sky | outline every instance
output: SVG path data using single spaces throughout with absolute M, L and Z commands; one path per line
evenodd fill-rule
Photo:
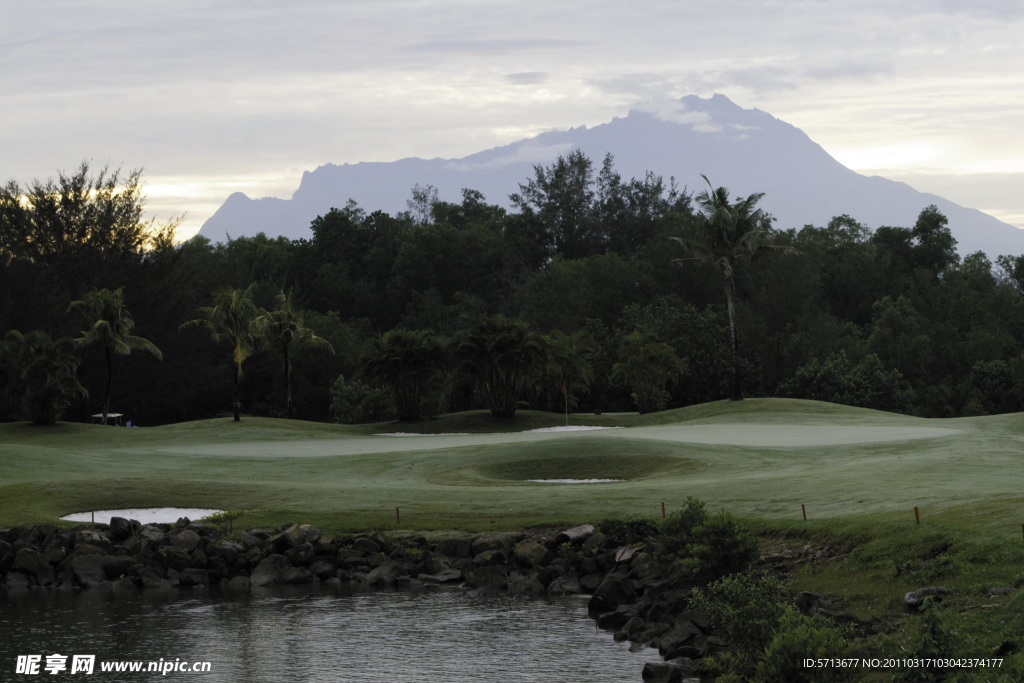
M 417 158 L 457 158 L 553 130 L 604 123 L 633 109 L 656 108 L 683 96 L 724 94 L 741 107 L 761 109 L 803 130 L 837 160 L 856 171 L 899 180 L 1024 228 L 1024 3 L 1015 0 L 723 0 L 717 2 L 590 0 L 186 0 L 0 0 L 0 182 L 44 180 L 88 161 L 92 168 L 142 169 L 148 213 L 161 222 L 183 215 L 179 238 L 193 235 L 231 193 L 290 198 L 304 173 L 321 165 Z

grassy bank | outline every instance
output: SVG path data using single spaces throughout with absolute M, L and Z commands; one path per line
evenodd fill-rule
M 494 420 L 484 413 L 467 413 L 410 424 L 342 426 L 257 418 L 212 420 L 140 430 L 64 423 L 46 429 L 23 424 L 0 424 L 0 527 L 55 522 L 61 515 L 95 509 L 172 506 L 247 510 L 236 525 L 269 527 L 292 521 L 314 524 L 329 532 L 356 529 L 489 531 L 596 521 L 610 517 L 661 517 L 661 504 L 674 511 L 689 495 L 703 499 L 711 510 L 727 509 L 753 528 L 772 551 L 827 548 L 820 558 L 797 562 L 792 574 L 797 588 L 827 594 L 862 619 L 876 619 L 897 645 L 912 646 L 920 621 L 902 607 L 904 592 L 938 584 L 955 591 L 945 602 L 950 626 L 963 635 L 956 656 L 991 655 L 1001 642 L 1024 631 L 1024 600 L 1017 588 L 1024 583 L 1024 493 L 1019 490 L 1024 421 L 1022 414 L 948 420 L 927 420 L 813 402 L 769 399 L 715 403 L 651 415 L 573 416 L 572 423 L 617 428 L 587 431 L 529 431 L 564 425 L 563 416 L 524 412 L 514 420 Z M 599 484 L 535 483 L 532 479 L 619 479 Z

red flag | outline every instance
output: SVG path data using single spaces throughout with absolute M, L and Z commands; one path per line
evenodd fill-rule
M 566 393 L 566 382 L 564 379 L 563 382 L 561 389 L 561 393 L 564 394 Z

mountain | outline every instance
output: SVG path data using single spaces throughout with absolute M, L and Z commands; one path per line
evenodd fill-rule
M 546 165 L 577 147 L 592 159 L 597 171 L 606 153 L 614 155 L 615 167 L 623 178 L 642 177 L 649 170 L 694 192 L 703 188 L 702 173 L 716 186 L 727 186 L 732 196 L 766 193 L 759 205 L 772 214 L 779 229 L 799 228 L 807 224 L 823 226 L 834 216 L 845 214 L 874 229 L 882 225 L 912 227 L 921 210 L 932 203 L 946 216 L 962 256 L 980 250 L 991 256 L 1024 253 L 1024 232 L 981 212 L 885 178 L 861 175 L 843 166 L 799 129 L 759 110 L 742 108 L 718 94 L 706 99 L 689 95 L 659 112 L 631 110 L 628 115 L 597 126 L 551 132 L 458 159 L 404 159 L 396 161 L 322 166 L 304 174 L 292 199 L 252 199 L 241 193 L 232 194 L 199 232 L 214 241 L 264 232 L 270 236 L 283 235 L 293 239 L 310 237 L 310 221 L 334 207 L 342 207 L 352 198 L 367 212 L 379 209 L 393 214 L 405 210 L 415 184 L 435 186 L 442 201 L 460 202 L 463 187 L 481 191 L 490 203 L 509 206 L 508 196 L 531 176 L 534 164 Z

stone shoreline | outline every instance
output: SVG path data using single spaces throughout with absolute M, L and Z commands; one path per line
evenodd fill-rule
M 214 586 L 241 591 L 265 586 L 315 584 L 370 589 L 448 585 L 462 587 L 473 596 L 503 595 L 536 598 L 589 594 L 588 612 L 600 628 L 615 631 L 615 640 L 632 642 L 634 647 L 655 647 L 665 662 L 645 666 L 642 680 L 670 682 L 695 677 L 702 657 L 729 647 L 727 642 L 714 633 L 705 619 L 687 608 L 692 586 L 673 577 L 674 558 L 645 543 L 630 544 L 604 535 L 585 525 L 560 532 L 488 533 L 453 537 L 434 542 L 415 536 L 395 540 L 381 533 L 347 535 L 330 539 L 310 525 L 288 524 L 272 531 L 255 529 L 232 534 L 182 518 L 174 524 L 146 524 L 115 517 L 107 524 L 91 524 L 63 530 L 51 525 L 0 530 L 0 585 L 9 591 L 90 589 L 128 591 Z M 815 595 L 807 608 L 812 611 L 824 607 Z

